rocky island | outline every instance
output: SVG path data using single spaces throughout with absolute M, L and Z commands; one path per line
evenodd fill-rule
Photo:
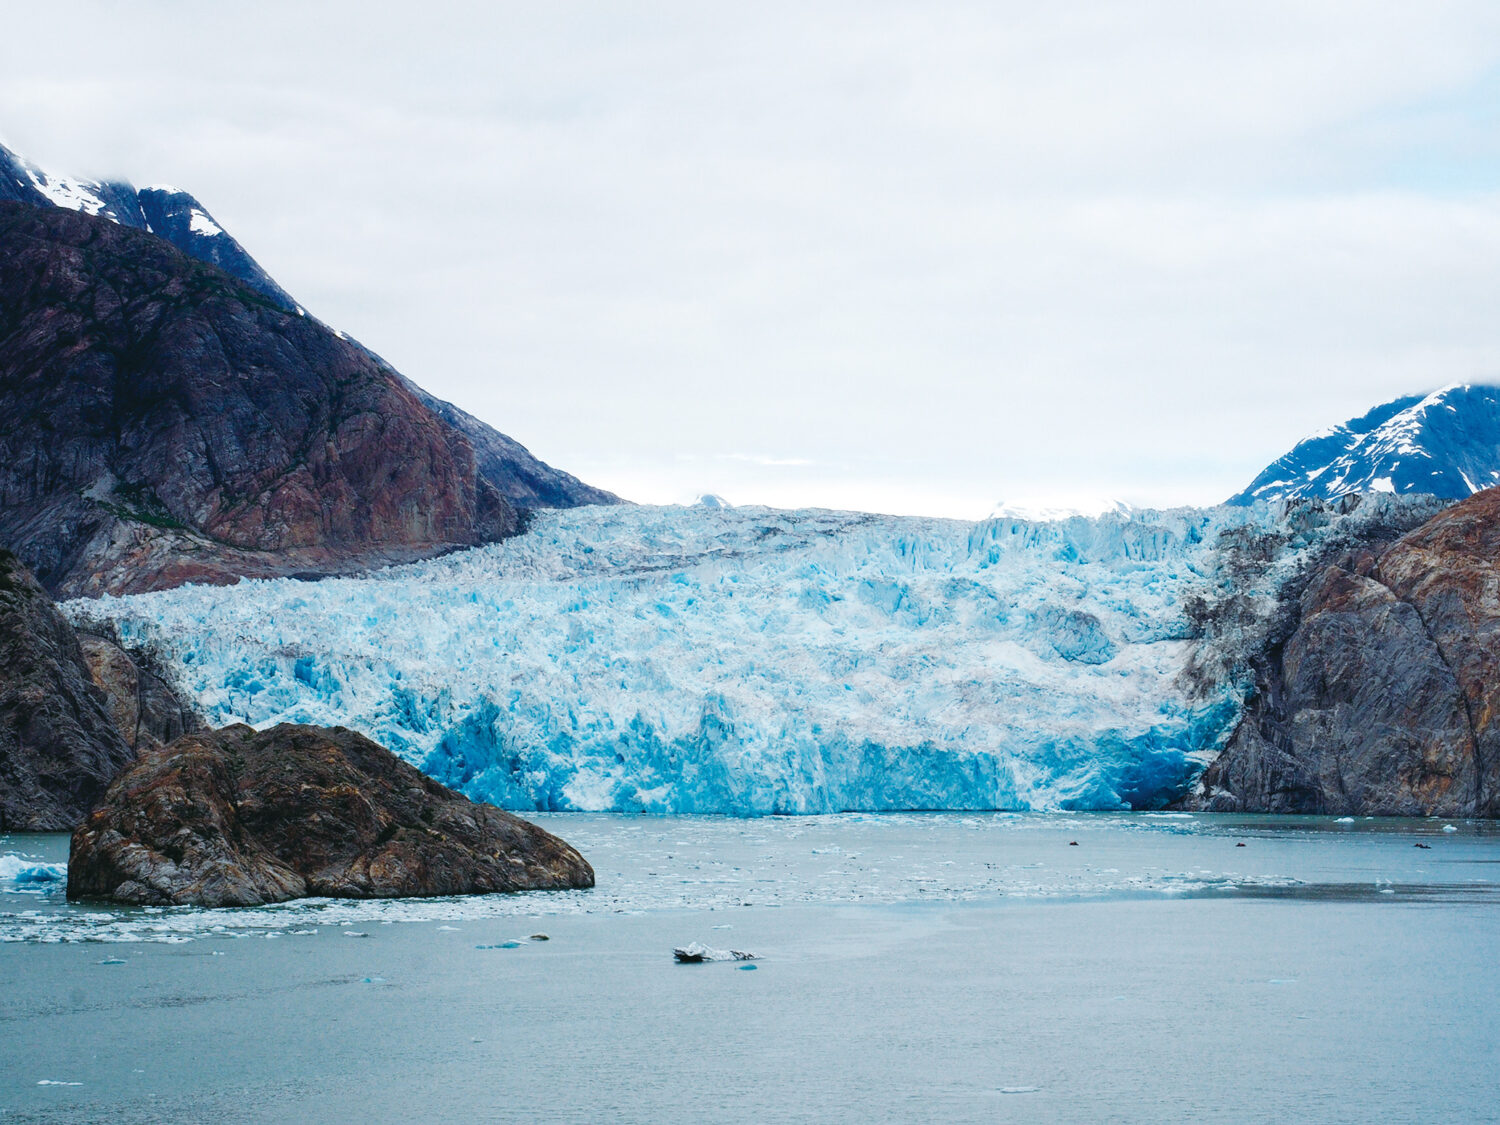
M 285 724 L 263 732 L 241 725 L 183 737 L 164 747 L 146 752 L 110 786 L 101 804 L 73 833 L 68 869 L 68 899 L 102 898 L 134 905 L 256 906 L 306 896 L 354 898 L 429 896 L 594 886 L 594 870 L 572 847 L 541 829 L 491 805 L 476 804 L 420 773 L 374 742 L 352 731 Z

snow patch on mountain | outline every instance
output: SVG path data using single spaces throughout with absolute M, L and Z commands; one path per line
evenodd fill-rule
M 1320 431 L 1304 440 L 1270 466 L 1228 503 L 1245 504 L 1258 500 L 1325 499 L 1361 492 L 1422 493 L 1455 500 L 1500 483 L 1500 386 L 1455 383 L 1426 395 L 1411 396 L 1378 406 L 1359 419 Z

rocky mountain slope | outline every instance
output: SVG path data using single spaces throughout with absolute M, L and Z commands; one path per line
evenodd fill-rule
M 12 553 L 0 550 L 0 831 L 70 830 L 93 806 L 112 779 L 143 749 L 202 726 L 194 713 L 181 702 L 168 682 L 142 653 L 128 651 L 102 635 L 79 636 Z
M 1313 577 L 1295 604 L 1294 628 L 1257 661 L 1255 690 L 1245 715 L 1223 753 L 1207 770 L 1185 805 L 1204 810 L 1384 815 L 1500 816 L 1500 599 L 1500 489 L 1490 489 L 1446 509 L 1384 549 L 1352 551 Z
M 1500 386 L 1453 385 L 1426 395 L 1413 395 L 1378 406 L 1362 417 L 1310 436 L 1265 469 L 1246 489 L 1228 501 L 1232 504 L 1314 498 L 1327 499 L 1358 492 L 1422 493 L 1455 500 L 1500 483 Z
M 149 234 L 81 214 L 0 203 L 0 536 L 50 589 L 66 596 L 155 589 L 191 580 L 221 582 L 240 576 L 349 571 L 503 538 L 521 525 L 515 507 L 478 473 L 469 440 L 440 422 L 393 372 L 311 320 L 286 312 L 216 269 L 191 260 Z
M 576 851 L 554 836 L 493 806 L 475 804 L 424 776 L 377 744 L 349 730 L 283 725 L 259 733 L 244 725 L 187 737 L 145 754 L 111 786 L 104 801 L 73 834 L 67 892 L 69 899 L 100 897 L 140 904 L 253 905 L 312 895 L 349 898 L 423 896 L 592 887 L 594 872 Z
M 417 558 L 513 534 L 530 508 L 618 502 L 618 498 L 538 461 L 518 443 L 408 381 L 372 352 L 309 317 L 192 197 L 180 191 L 53 177 L 0 147 L 0 456 L 0 542 L 16 549 L 51 591 L 66 595 L 143 589 L 251 575 L 343 573 L 387 562 Z

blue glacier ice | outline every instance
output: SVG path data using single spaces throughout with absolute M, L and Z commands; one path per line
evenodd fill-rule
M 66 866 L 61 864 L 43 862 L 34 857 L 12 853 L 0 855 L 0 881 L 23 885 L 49 884 L 63 882 L 66 878 Z
M 1249 683 L 1229 662 L 1205 662 L 1189 604 L 1235 595 L 1250 616 L 1271 614 L 1279 582 L 1346 523 L 1398 498 L 1375 497 L 1355 516 L 1328 505 L 1127 511 L 1041 523 L 1003 517 L 977 523 L 811 510 L 713 507 L 604 507 L 539 513 L 522 537 L 355 579 L 251 581 L 68 604 L 72 617 L 111 618 L 126 642 L 154 645 L 213 722 L 340 724 L 358 729 L 466 795 L 515 809 L 701 812 L 749 815 L 895 809 L 1116 809 L 1159 806 L 1181 792 L 1231 733 Z M 1224 541 L 1269 542 L 1257 567 L 1225 569 Z M 1197 654 L 1210 676 L 1184 674 Z

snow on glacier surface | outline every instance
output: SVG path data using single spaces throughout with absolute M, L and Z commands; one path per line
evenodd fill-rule
M 1117 513 L 1040 524 L 1004 518 L 979 522 L 752 508 L 606 507 L 540 512 L 522 537 L 355 579 L 253 581 L 70 604 L 72 615 L 112 617 L 126 642 L 157 645 L 214 724 L 298 722 L 353 726 L 467 795 L 513 808 L 769 814 L 891 809 L 1114 809 L 1158 805 L 1181 791 L 1225 738 L 1242 702 L 1233 683 L 1193 696 L 1180 680 L 1192 643 L 1184 599 L 1211 582 L 1219 533 L 1277 519 L 1264 507 Z

